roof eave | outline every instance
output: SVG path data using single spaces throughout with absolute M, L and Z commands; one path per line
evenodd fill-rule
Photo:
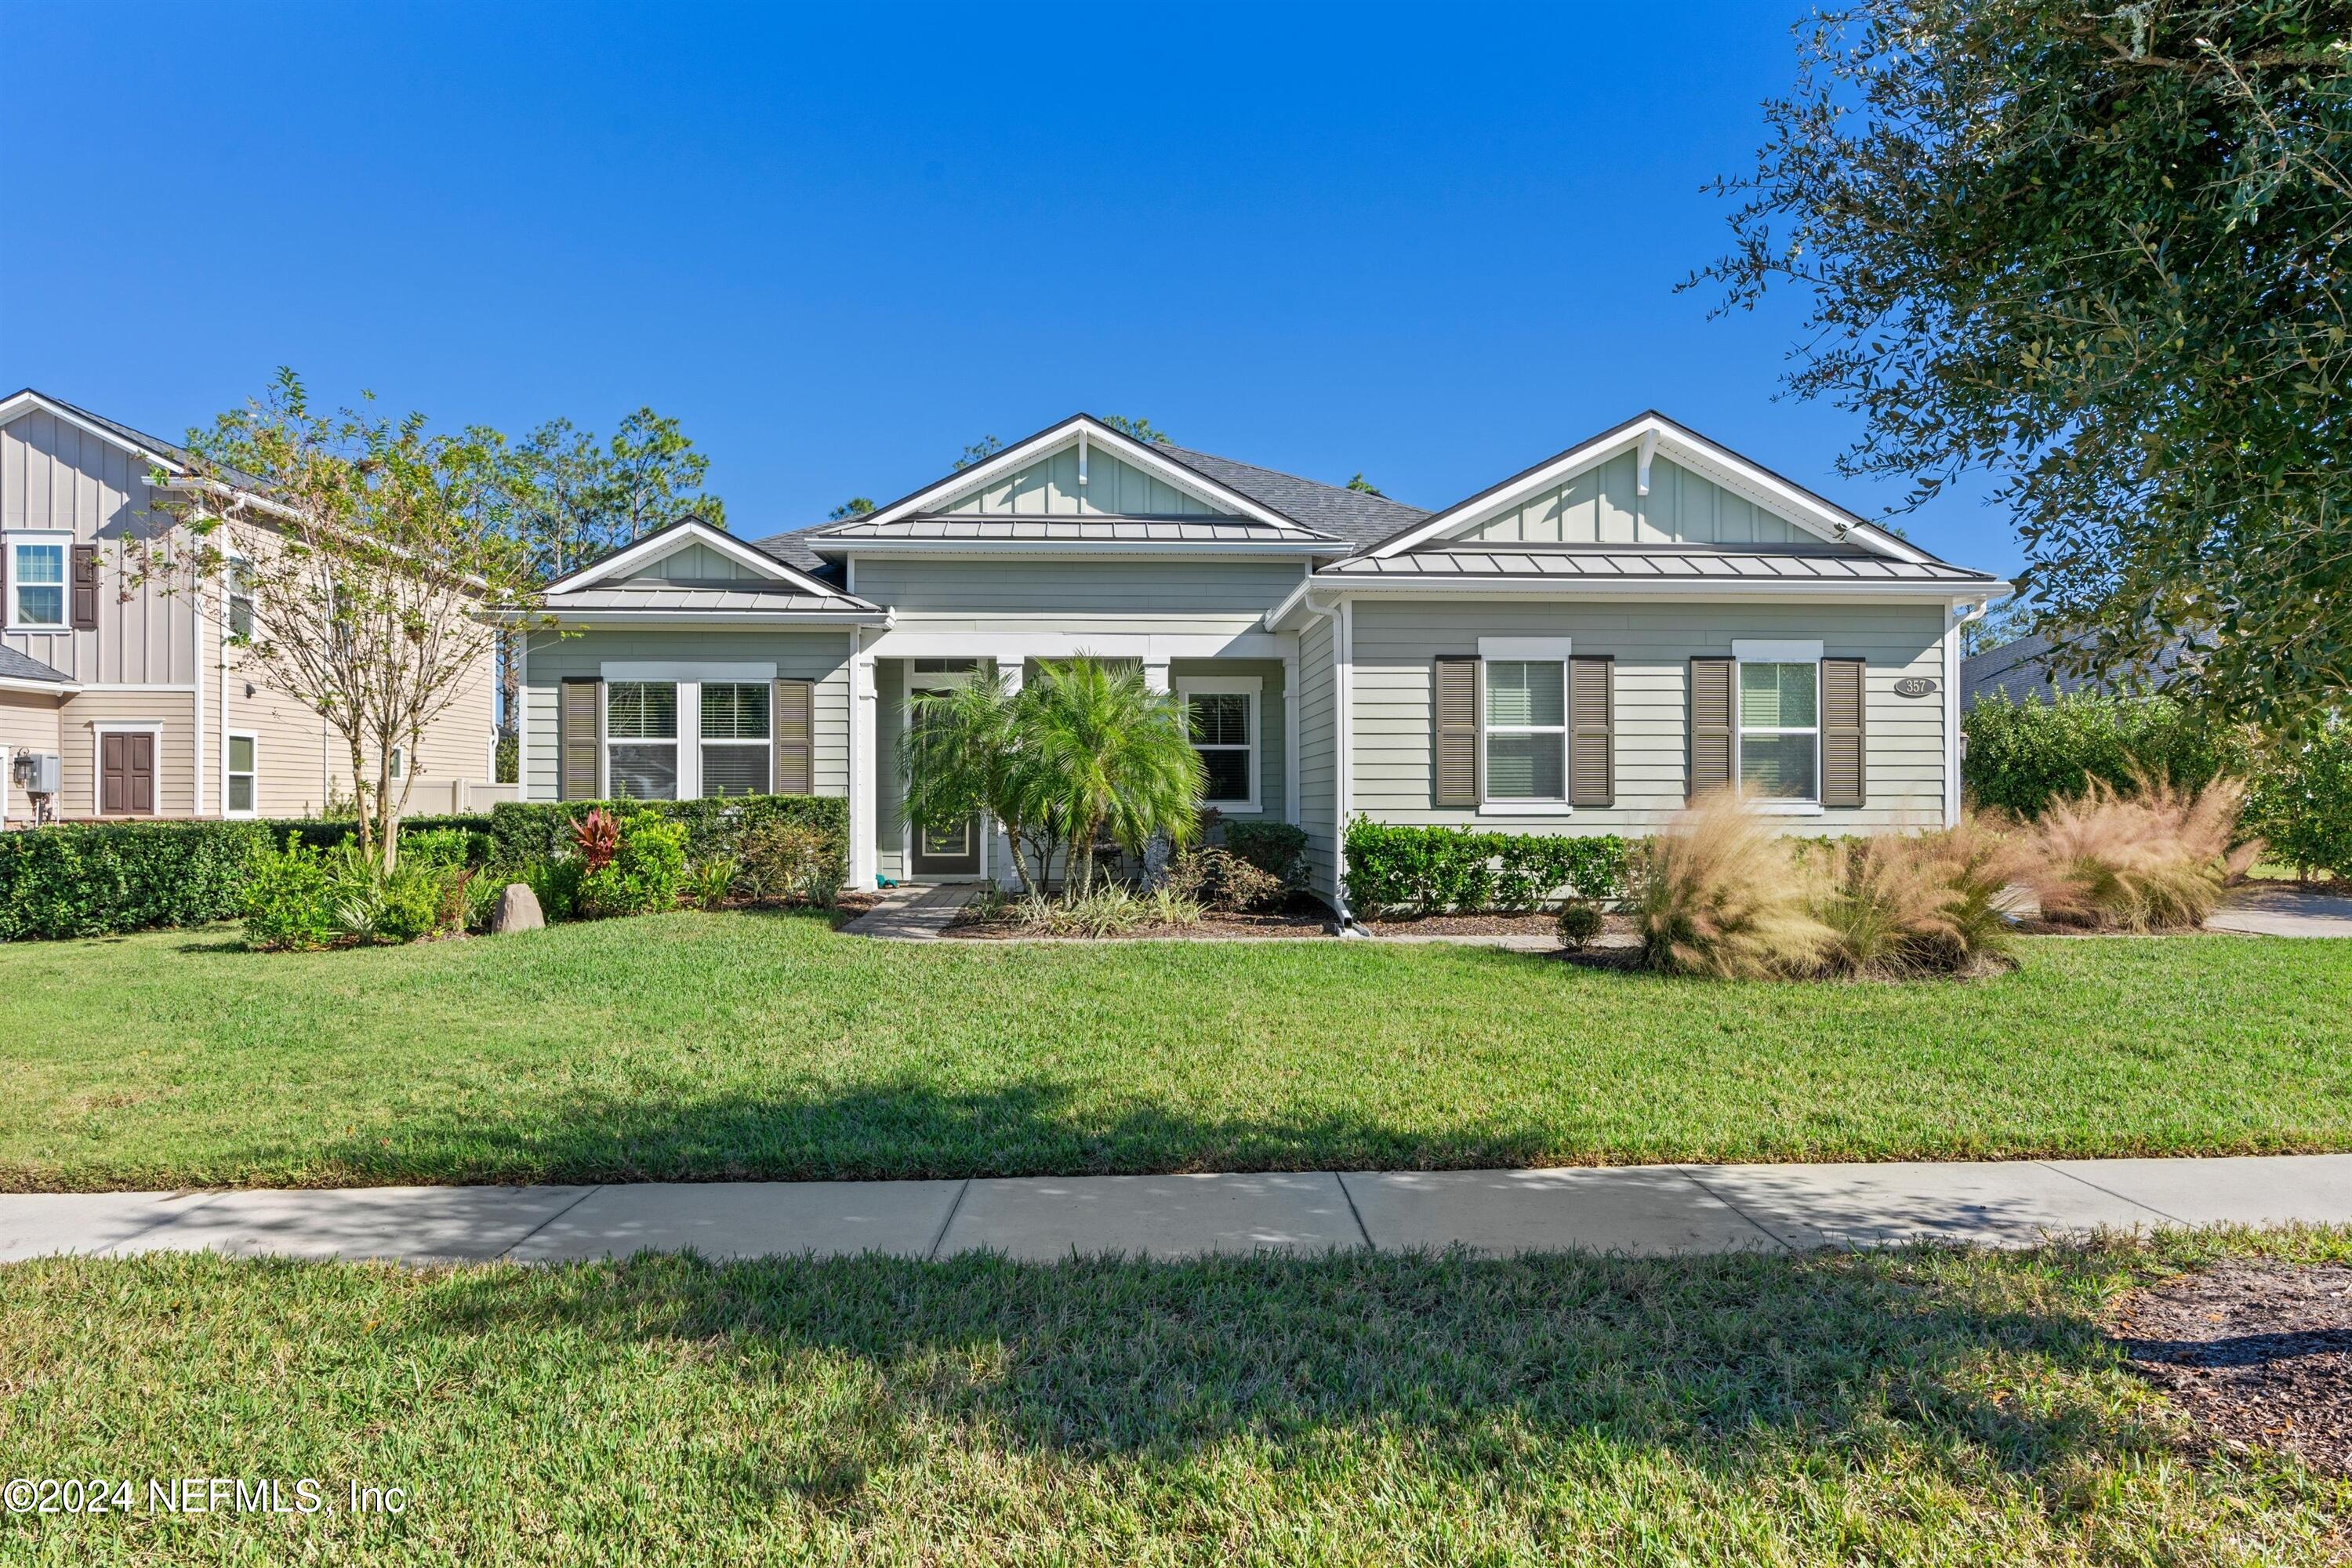
M 1305 555 L 1345 556 L 1356 548 L 1342 541 L 1308 536 L 1260 542 L 1198 541 L 1096 541 L 948 539 L 935 540 L 834 538 L 809 541 L 811 549 L 828 555 L 909 554 L 976 557 L 1007 553 L 1037 555 L 1100 556 L 1165 555 L 1218 555 L 1296 557 Z

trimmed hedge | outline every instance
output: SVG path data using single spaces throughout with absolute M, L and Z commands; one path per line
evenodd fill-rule
M 849 804 L 845 796 L 753 795 L 683 801 L 629 801 L 501 802 L 491 809 L 487 828 L 489 863 L 520 868 L 572 850 L 572 821 L 600 805 L 616 814 L 646 812 L 685 827 L 685 854 L 689 863 L 736 852 L 744 834 L 768 823 L 787 822 L 807 825 L 831 835 L 846 853 Z
M 1461 828 L 1383 826 L 1360 816 L 1349 825 L 1345 839 L 1349 897 L 1366 912 L 1388 910 L 1423 913 L 1535 910 L 1561 894 L 1590 900 L 1615 899 L 1624 891 L 1630 844 L 1615 835 L 1571 837 L 1508 834 Z
M 271 826 L 256 822 L 157 821 L 52 826 L 0 834 L 0 941 L 71 939 L 156 928 L 205 925 L 237 914 L 248 857 L 271 842 Z
M 2093 777 L 2121 789 L 2131 789 L 2137 773 L 2165 779 L 2176 786 L 2200 790 L 2226 769 L 2230 739 L 2226 728 L 2191 714 L 2173 698 L 2069 693 L 2053 701 L 2014 702 L 2000 693 L 1979 702 L 1964 715 L 1963 786 L 1973 804 L 2036 817 L 2054 798 L 2079 795 Z
M 2352 721 L 2330 726 L 2305 742 L 2281 745 L 2253 769 L 2245 819 L 2246 827 L 2268 841 L 2267 858 L 2294 866 L 2301 876 L 2326 869 L 2341 880 L 2352 881 Z
M 306 847 L 325 852 L 358 837 L 358 823 L 352 819 L 272 819 L 261 823 L 273 847 L 282 846 L 290 833 Z M 479 864 L 487 848 L 491 818 L 486 812 L 467 815 L 409 816 L 401 817 L 399 829 L 404 844 L 409 835 L 421 832 L 457 829 L 477 836 L 475 852 L 468 857 L 469 863 Z

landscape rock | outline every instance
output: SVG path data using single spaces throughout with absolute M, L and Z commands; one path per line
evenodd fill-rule
M 489 924 L 491 933 L 503 933 L 520 931 L 542 929 L 546 923 L 542 910 L 532 889 L 524 883 L 510 883 L 504 888 L 496 911 Z

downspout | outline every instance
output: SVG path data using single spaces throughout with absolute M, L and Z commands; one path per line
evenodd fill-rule
M 1990 610 L 1990 600 L 1956 603 L 1951 606 L 1944 647 L 1946 713 L 1946 757 L 1945 820 L 1947 827 L 1958 825 L 1962 801 L 1962 765 L 1965 755 L 1965 737 L 1960 729 L 1961 701 L 1961 677 L 1960 634 L 1963 627 L 1983 617 Z

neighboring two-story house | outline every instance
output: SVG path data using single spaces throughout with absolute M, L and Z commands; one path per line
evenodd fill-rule
M 1947 563 L 1657 414 L 1644 414 L 1436 512 L 1182 448 L 1136 440 L 1084 415 L 1059 423 L 870 514 L 749 544 L 690 521 L 647 537 L 553 584 L 546 607 L 560 626 L 526 638 L 521 779 L 533 800 L 802 791 L 848 796 L 853 884 L 1008 876 L 1004 843 L 987 823 L 919 835 L 905 821 L 896 755 L 912 695 L 988 668 L 1019 682 L 1040 662 L 1080 654 L 1132 661 L 1186 705 L 1218 811 L 1297 822 L 1307 830 L 1317 891 L 1345 907 L 1340 837 L 1351 818 L 1550 833 L 1650 832 L 1706 788 L 1743 781 L 1793 830 L 1834 834 L 1945 824 L 1958 814 L 1958 626 L 2009 584 Z
M 125 541 L 173 524 L 150 480 L 188 474 L 188 454 L 179 447 L 29 388 L 0 400 L 0 819 L 12 826 L 47 818 L 307 816 L 353 796 L 348 750 L 318 712 L 295 699 L 263 688 L 244 670 L 231 602 L 201 605 L 187 593 L 141 582 L 121 549 Z M 516 791 L 494 784 L 493 678 L 487 664 L 478 680 L 398 766 L 415 776 L 411 812 L 478 809 Z

